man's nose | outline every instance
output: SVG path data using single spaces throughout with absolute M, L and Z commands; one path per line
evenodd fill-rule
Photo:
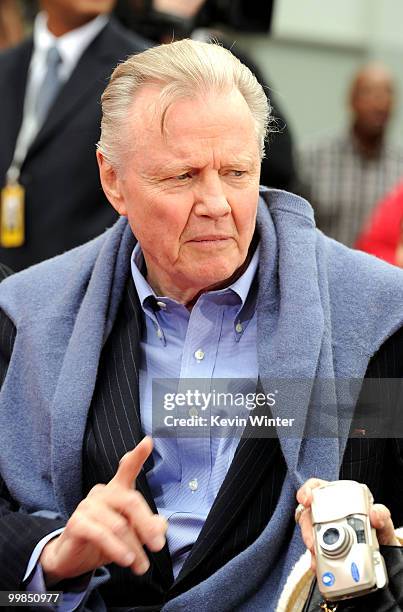
M 194 210 L 197 215 L 202 216 L 207 216 L 213 218 L 219 218 L 228 214 L 231 212 L 231 207 L 228 201 L 219 176 L 213 176 L 201 182 L 201 184 L 195 195 L 195 203 Z

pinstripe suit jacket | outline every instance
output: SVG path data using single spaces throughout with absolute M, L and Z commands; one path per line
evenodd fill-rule
M 158 610 L 164 602 L 207 577 L 254 541 L 267 523 L 276 505 L 286 468 L 277 439 L 245 439 L 240 442 L 236 455 L 217 498 L 191 554 L 174 583 L 169 553 L 166 547 L 159 553 L 151 554 L 151 568 L 144 577 L 135 577 L 129 570 L 110 565 L 111 580 L 99 589 L 108 609 L 113 607 Z M 130 276 L 112 332 L 102 352 L 96 384 L 83 443 L 83 497 L 96 482 L 107 482 L 115 473 L 120 457 L 142 438 L 139 410 L 138 387 L 139 344 L 142 314 Z M 389 506 L 396 524 L 403 524 L 403 444 L 401 440 L 349 439 L 339 477 L 366 482 L 377 500 Z M 0 587 L 4 589 L 19 588 L 32 549 L 43 536 L 62 524 L 62 520 L 31 516 L 17 512 L 19 506 L 0 479 Z M 401 377 L 403 370 L 403 331 L 399 330 L 385 343 L 371 361 L 367 371 L 367 377 Z M 14 324 L 0 310 L 0 374 L 5 375 L 12 350 L 15 334 Z M 155 505 L 143 473 L 136 484 L 154 511 Z

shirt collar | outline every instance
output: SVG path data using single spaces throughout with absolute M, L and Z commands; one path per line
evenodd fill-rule
M 132 253 L 131 260 L 131 269 L 133 278 L 139 298 L 141 304 L 144 311 L 147 311 L 147 302 L 153 301 L 158 303 L 159 299 L 145 278 L 142 272 L 144 269 L 144 259 L 139 242 L 137 243 Z M 228 287 L 220 290 L 213 291 L 207 293 L 222 295 L 228 292 L 233 292 L 240 298 L 241 304 L 240 310 L 244 307 L 254 279 L 257 271 L 259 260 L 259 243 L 248 266 L 241 276 Z
M 85 50 L 109 21 L 109 15 L 103 14 L 96 17 L 89 22 L 59 37 L 55 37 L 47 28 L 47 16 L 45 12 L 40 12 L 35 19 L 33 34 L 34 46 L 35 50 L 46 54 L 50 47 L 56 46 L 60 54 L 63 63 L 63 67 L 67 79 L 79 60 Z
M 157 296 L 145 278 L 143 272 L 145 269 L 145 264 L 143 255 L 141 249 L 140 244 L 137 242 L 132 253 L 131 260 L 131 270 L 133 279 L 142 308 L 145 310 L 145 305 L 148 298 L 153 298 L 157 299 Z

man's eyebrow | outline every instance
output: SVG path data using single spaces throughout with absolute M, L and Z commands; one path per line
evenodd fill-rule
M 185 163 L 181 164 L 158 164 L 147 167 L 146 176 L 155 180 L 172 176 L 176 176 L 193 169 L 193 166 L 187 165 Z
M 197 166 L 193 165 L 189 161 L 183 160 L 183 162 L 179 161 L 174 163 L 168 164 L 166 164 L 158 168 L 165 174 L 175 174 L 185 171 L 183 170 L 191 169 Z
M 150 167 L 150 173 L 155 174 L 174 175 L 179 174 L 185 171 L 204 167 L 204 164 L 197 163 L 195 160 L 185 160 L 184 158 L 183 162 L 179 161 L 162 165 L 158 165 Z M 227 160 L 221 164 L 221 168 L 227 168 L 237 166 L 253 166 L 256 160 L 251 156 L 243 156 Z
M 252 156 L 246 155 L 242 156 L 239 156 L 235 157 L 224 164 L 221 166 L 225 168 L 231 166 L 244 165 L 248 165 L 253 166 L 256 162 L 256 158 Z

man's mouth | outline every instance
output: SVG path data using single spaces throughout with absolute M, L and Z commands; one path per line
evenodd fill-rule
M 232 236 L 224 235 L 205 235 L 207 236 L 203 236 L 192 238 L 189 242 L 206 243 L 221 242 L 230 240 Z

